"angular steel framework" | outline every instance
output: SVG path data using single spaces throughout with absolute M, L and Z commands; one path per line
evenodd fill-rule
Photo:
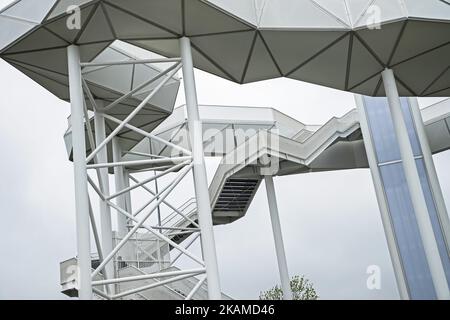
M 177 59 L 137 60 L 84 63 L 80 61 L 79 47 L 73 46 L 68 47 L 68 56 L 70 91 L 72 111 L 71 121 L 72 125 L 73 158 L 75 173 L 78 251 L 79 279 L 79 296 L 83 299 L 90 299 L 93 292 L 109 299 L 116 299 L 155 287 L 204 273 L 207 274 L 209 298 L 214 299 L 221 299 L 221 293 L 219 283 L 205 168 L 204 164 L 202 143 L 196 144 L 199 149 L 194 148 L 192 152 L 151 134 L 131 124 L 133 119 L 174 75 L 183 67 L 183 71 L 188 104 L 190 128 L 200 127 L 200 136 L 192 134 L 191 139 L 201 139 L 201 125 L 198 120 L 198 114 L 192 64 L 189 53 L 189 40 L 185 38 L 180 40 L 183 44 L 182 57 Z M 101 106 L 96 102 L 87 86 L 83 87 L 84 80 L 82 68 L 101 67 L 117 65 L 161 63 L 176 63 L 156 77 L 164 79 L 123 119 L 119 119 L 107 113 L 124 98 L 120 97 L 109 105 Z M 189 271 L 155 274 L 140 276 L 138 280 L 161 278 L 170 278 L 156 284 L 114 294 L 111 284 L 136 281 L 136 277 L 114 278 L 112 260 L 142 227 L 158 240 L 166 243 L 199 264 L 199 268 Z M 161 232 L 166 227 L 159 225 L 150 227 L 144 223 L 155 213 L 166 198 L 192 168 L 197 201 L 198 223 L 178 211 L 174 211 L 192 224 L 193 228 L 180 228 L 171 231 L 182 232 L 196 233 L 201 231 L 203 259 L 196 256 Z M 121 150 L 114 150 L 113 162 L 108 161 L 107 145 L 112 143 L 114 149 L 118 148 L 114 140 L 124 127 L 148 139 L 155 140 L 179 151 L 182 155 L 174 157 L 157 157 L 148 153 L 149 160 L 123 161 Z M 115 204 L 112 200 L 122 196 L 139 187 L 144 187 L 149 182 L 173 172 L 178 172 L 172 182 L 151 197 L 149 201 L 137 211 L 131 212 L 131 206 Z M 128 187 L 122 183 L 116 184 L 119 188 L 114 195 L 108 194 L 108 168 L 123 168 L 143 165 L 162 171 L 153 177 L 144 181 L 135 180 L 136 184 Z M 101 216 L 106 222 L 102 221 L 102 242 L 98 237 L 99 233 L 95 225 L 87 189 L 89 182 L 102 201 Z M 120 240 L 113 249 L 112 244 L 110 213 L 111 207 L 126 218 L 122 225 L 118 225 Z M 90 220 L 91 221 L 99 255 L 99 264 L 92 273 L 89 237 Z M 95 138 L 92 131 L 84 96 L 89 98 L 95 113 Z M 105 120 L 116 123 L 117 127 L 106 137 Z M 85 133 L 85 122 L 88 129 L 87 134 L 92 152 L 86 156 Z M 96 170 L 98 179 L 98 186 L 88 174 L 88 170 Z M 107 284 L 108 294 L 92 286 L 102 286 Z M 106 279 L 92 282 L 102 272 Z M 195 289 L 187 296 L 192 298 Z M 134 222 L 129 224 L 126 220 Z M 121 175 L 116 172 L 116 177 Z
M 62 99 L 70 100 L 72 108 L 72 130 L 76 193 L 78 242 L 81 286 L 80 298 L 91 298 L 91 284 L 89 248 L 89 200 L 87 195 L 88 169 L 97 169 L 104 175 L 107 168 L 115 167 L 118 174 L 125 163 L 120 160 L 120 149 L 114 152 L 117 161 L 110 164 L 101 163 L 98 158 L 105 159 L 104 148 L 121 129 L 125 128 L 145 136 L 150 134 L 129 123 L 153 96 L 147 95 L 123 120 L 103 113 L 96 121 L 101 129 L 104 118 L 118 125 L 107 137 L 102 131 L 97 136 L 97 146 L 92 135 L 88 138 L 93 151 L 86 159 L 86 143 L 84 125 L 85 114 L 82 67 L 100 67 L 91 61 L 114 41 L 119 39 L 166 56 L 173 62 L 182 62 L 192 149 L 190 164 L 183 163 L 189 158 L 179 157 L 177 161 L 193 168 L 199 219 L 210 298 L 221 298 L 208 192 L 193 70 L 193 66 L 238 83 L 244 83 L 280 77 L 286 77 L 372 96 L 387 96 L 409 191 L 412 197 L 415 214 L 437 297 L 443 299 L 450 296 L 432 228 L 401 107 L 400 96 L 445 96 L 449 94 L 450 83 L 448 59 L 450 47 L 448 36 L 450 29 L 450 3 L 438 0 L 377 0 L 213 0 L 40 0 L 17 0 L 0 12 L 0 28 L 8 31 L 0 35 L 0 56 Z M 112 252 L 118 251 L 144 221 L 135 219 L 136 224 Z M 168 165 L 161 159 L 151 159 L 127 165 Z M 133 216 L 125 209 L 127 201 L 125 196 L 120 210 L 130 220 Z M 99 267 L 104 268 L 111 258 L 109 253 Z M 164 191 L 155 196 L 157 204 L 165 195 Z M 99 109 L 93 95 L 90 99 L 94 109 Z M 100 178 L 100 189 L 107 187 Z M 123 184 L 119 176 L 117 184 Z M 101 271 L 97 267 L 94 276 Z M 169 75 L 174 74 L 179 65 Z

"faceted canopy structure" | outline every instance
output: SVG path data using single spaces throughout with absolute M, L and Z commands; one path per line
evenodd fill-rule
M 114 65 L 95 67 L 84 67 L 82 73 L 87 85 L 92 96 L 96 98 L 97 104 L 102 103 L 106 114 L 123 121 L 133 110 L 137 108 L 148 95 L 152 93 L 159 84 L 166 79 L 166 75 L 151 83 L 147 84 L 150 80 L 160 76 L 169 64 L 165 62 L 164 66 L 156 65 L 140 64 Z M 140 112 L 128 123 L 147 132 L 151 132 L 168 117 L 172 114 L 175 104 L 180 84 L 178 77 L 172 77 L 159 89 Z M 94 58 L 92 62 L 100 64 L 105 62 L 138 60 L 132 52 L 132 46 L 118 43 L 108 47 Z M 124 127 L 118 134 L 122 150 L 129 150 L 142 140 L 142 135 Z M 67 77 L 60 77 L 59 82 L 47 80 L 45 86 L 62 99 L 69 100 Z M 105 118 L 105 129 L 107 136 L 117 127 L 118 123 Z M 86 136 L 87 155 L 92 151 L 87 133 Z M 86 104 L 89 110 L 93 109 L 90 99 L 86 97 Z M 25 72 L 32 72 L 27 68 L 18 67 Z M 132 90 L 135 92 L 128 97 L 123 97 Z M 95 128 L 94 121 L 92 117 L 90 127 Z M 155 54 L 148 54 L 147 58 L 155 58 Z M 72 143 L 72 139 L 68 139 L 68 143 Z M 115 102 L 114 106 L 110 104 Z
M 380 72 L 387 67 L 393 69 L 397 78 L 400 94 L 404 96 L 450 96 L 450 72 L 449 68 L 450 44 L 450 3 L 444 0 L 208 0 L 19 0 L 0 13 L 0 56 L 11 64 L 36 68 L 48 76 L 53 73 L 66 75 L 67 71 L 65 47 L 70 44 L 80 45 L 84 61 L 89 61 L 111 42 L 120 39 L 170 57 L 179 56 L 178 38 L 185 36 L 191 38 L 195 67 L 238 83 L 245 83 L 280 77 L 287 77 L 348 91 L 369 95 L 384 95 Z M 80 28 L 72 28 L 78 23 Z

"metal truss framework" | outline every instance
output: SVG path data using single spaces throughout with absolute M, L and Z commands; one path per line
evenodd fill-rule
M 74 163 L 79 277 L 79 298 L 84 299 L 91 299 L 93 293 L 106 299 L 117 299 L 195 276 L 201 276 L 197 284 L 185 298 L 190 300 L 203 284 L 208 280 L 208 295 L 210 299 L 220 299 L 221 296 L 205 165 L 203 156 L 202 131 L 199 119 L 190 42 L 188 38 L 182 38 L 180 42 L 181 58 L 111 62 L 99 64 L 81 62 L 78 46 L 73 45 L 68 48 L 68 59 L 72 120 L 73 158 Z M 159 91 L 182 67 L 183 72 L 191 138 L 192 152 L 134 126 L 129 123 Z M 174 64 L 159 75 L 121 97 L 108 105 L 95 99 L 83 77 L 82 67 L 100 67 L 112 65 L 161 63 L 170 62 Z M 131 130 L 149 139 L 173 148 L 179 152 L 179 156 L 163 157 L 149 153 L 140 155 L 148 159 L 128 161 L 122 160 L 123 153 L 117 140 L 122 129 Z M 120 253 L 125 252 L 130 245 L 146 257 L 146 261 L 159 264 L 159 272 L 128 277 L 119 277 L 117 271 L 121 262 L 114 258 Z M 184 207 L 177 208 L 169 203 L 166 198 L 192 169 L 193 173 L 197 207 L 197 219 L 195 220 L 183 213 Z M 149 84 L 163 79 L 133 111 L 122 121 L 107 113 L 122 101 Z M 199 266 L 189 270 L 161 272 L 161 263 L 171 266 L 182 256 L 187 257 Z M 137 210 L 132 209 L 130 192 L 137 189 L 145 190 L 150 196 L 149 200 Z M 143 230 L 157 245 L 156 256 L 139 247 L 137 235 L 142 235 Z M 88 190 L 88 184 L 100 199 L 100 231 L 97 226 Z M 155 280 L 152 284 L 117 292 L 117 284 L 144 280 Z M 156 172 L 152 176 L 141 181 L 127 171 L 137 166 Z M 92 227 L 99 263 L 92 272 L 90 237 L 90 228 Z M 168 175 L 174 176 L 168 185 L 154 191 L 146 185 Z M 161 254 L 161 243 L 178 252 L 172 261 L 165 261 Z M 111 209 L 118 213 L 118 234 L 116 244 L 113 240 Z M 202 240 L 202 258 L 187 250 L 200 236 Z M 116 186 L 115 193 L 110 194 L 108 169 L 114 169 Z M 166 220 L 161 220 L 160 205 L 167 205 L 174 212 Z M 184 246 L 174 241 L 174 236 L 187 234 L 193 236 Z M 188 223 L 189 227 L 178 227 L 168 224 L 176 216 Z M 86 99 L 94 111 L 95 123 L 95 133 L 90 123 Z M 118 124 L 116 128 L 107 137 L 105 131 L 105 120 Z M 93 151 L 86 156 L 85 125 L 87 130 L 87 141 Z M 107 145 L 112 145 L 113 153 L 113 161 L 108 161 Z M 149 218 L 158 215 L 156 224 L 149 224 Z M 97 177 L 91 177 L 90 172 L 95 172 Z M 137 261 L 136 268 L 140 267 Z M 130 185 L 130 179 L 134 184 Z

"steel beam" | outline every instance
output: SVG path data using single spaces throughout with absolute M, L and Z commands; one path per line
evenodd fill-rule
M 101 243 L 103 253 L 106 257 L 112 251 L 113 245 L 112 223 L 111 218 L 111 211 L 110 207 L 104 199 L 100 199 L 100 209 Z M 95 123 L 95 135 L 96 145 L 99 145 L 106 137 L 106 130 L 105 119 L 102 113 L 95 111 L 94 121 Z M 99 181 L 101 191 L 104 196 L 108 197 L 110 193 L 109 186 L 109 177 L 107 168 L 99 168 L 99 174 L 101 177 Z M 112 261 L 105 266 L 105 275 L 106 279 L 111 279 L 114 275 L 114 265 Z M 101 163 L 106 163 L 108 160 L 107 148 L 103 148 L 97 155 L 97 160 Z M 108 294 L 114 294 L 114 286 L 108 286 Z M 103 101 L 98 101 L 95 103 L 103 108 Z
M 207 273 L 208 285 L 208 295 L 211 300 L 221 300 L 221 291 L 213 227 L 207 177 L 204 156 L 202 133 L 202 126 L 199 115 L 193 63 L 192 56 L 191 46 L 189 38 L 184 37 L 180 39 L 180 45 L 182 61 L 183 77 L 185 89 L 186 105 L 190 138 L 192 147 L 193 161 L 193 173 L 195 192 L 197 200 L 198 215 L 201 232 L 202 246 Z
M 86 148 L 85 139 L 84 116 L 84 95 L 83 95 L 79 47 L 72 45 L 67 48 L 68 58 L 69 87 L 70 93 L 73 154 L 75 190 L 76 224 L 79 276 L 78 274 L 79 298 L 83 300 L 87 300 L 92 299 L 91 268 L 89 206 L 87 178 Z
M 125 189 L 124 176 L 124 166 L 114 166 L 115 193 Z M 128 231 L 128 219 L 124 216 L 120 214 L 117 214 L 117 236 L 121 239 L 127 235 Z M 121 162 L 122 156 L 122 151 L 118 137 L 112 138 L 112 144 L 113 162 Z M 126 196 L 123 194 L 116 198 L 116 202 L 117 206 L 126 211 Z M 127 249 L 126 245 L 119 253 L 122 257 L 123 261 L 131 258 L 131 253 Z
M 275 191 L 274 182 L 272 176 L 265 176 L 265 181 L 268 201 L 269 205 L 271 221 L 278 264 L 281 282 L 281 286 L 283 291 L 283 296 L 284 300 L 293 300 L 290 284 L 290 279 L 287 262 L 284 244 L 283 240 L 278 208 Z

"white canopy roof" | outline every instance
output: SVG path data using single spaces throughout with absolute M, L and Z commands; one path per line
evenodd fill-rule
M 245 83 L 282 76 L 368 95 L 384 95 L 379 72 L 388 67 L 394 70 L 398 81 L 400 94 L 404 96 L 450 96 L 450 73 L 449 69 L 450 43 L 450 3 L 444 0 L 218 0 L 20 0 L 0 13 L 0 55 L 11 64 L 21 63 L 49 72 L 67 74 L 65 46 L 73 43 L 80 44 L 84 62 L 91 60 L 114 39 L 120 39 L 168 56 L 180 56 L 176 39 L 187 35 L 192 41 L 195 66 L 206 71 L 238 83 Z M 67 28 L 67 8 L 71 5 L 81 5 L 81 30 Z

